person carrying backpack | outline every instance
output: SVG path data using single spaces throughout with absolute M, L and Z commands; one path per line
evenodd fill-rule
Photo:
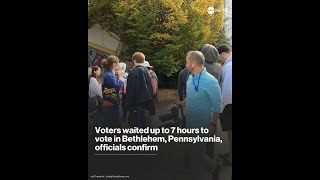
M 144 61 L 144 65 L 143 63 L 144 66 L 147 70 L 151 78 L 151 80 L 153 91 L 154 98 L 157 103 L 158 100 L 158 78 L 155 72 L 152 70 L 153 66 L 152 67 L 148 61 Z

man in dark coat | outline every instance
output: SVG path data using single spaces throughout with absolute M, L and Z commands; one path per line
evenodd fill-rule
M 181 102 L 185 99 L 186 95 L 186 83 L 190 74 L 187 69 L 188 68 L 185 68 L 179 72 L 178 81 L 178 93 L 180 102 Z
M 142 52 L 137 52 L 133 54 L 132 59 L 134 63 L 135 67 L 129 72 L 127 81 L 126 94 L 126 100 L 125 104 L 129 113 L 128 122 L 130 127 L 140 127 L 138 128 L 152 127 L 152 120 L 151 115 L 155 115 L 155 107 L 153 99 L 153 91 L 150 76 L 147 71 L 144 67 L 143 64 L 145 60 L 145 56 Z

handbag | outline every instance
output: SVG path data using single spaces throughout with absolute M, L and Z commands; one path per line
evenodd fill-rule
M 105 87 L 103 92 L 104 100 L 111 102 L 114 105 L 120 105 L 121 101 L 121 98 L 119 94 L 115 88 L 113 88 Z
M 88 109 L 89 113 L 93 112 L 99 110 L 97 111 L 101 111 L 102 110 L 103 100 L 100 96 L 93 96 L 95 97 L 90 97 L 88 101 Z

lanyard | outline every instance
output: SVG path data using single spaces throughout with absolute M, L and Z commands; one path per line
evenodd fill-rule
M 194 74 L 193 77 L 193 83 L 195 91 L 198 92 L 199 84 L 201 75 L 203 70 L 200 72 L 200 73 L 198 81 L 197 86 L 195 85 L 194 80 Z

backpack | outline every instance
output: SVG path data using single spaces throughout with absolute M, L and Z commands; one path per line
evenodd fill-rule
M 153 95 L 156 95 L 157 91 L 157 81 L 155 77 L 151 77 L 151 82 L 153 91 Z
M 92 113 L 98 110 L 99 111 L 101 111 L 102 110 L 103 100 L 101 97 L 97 96 L 89 98 L 88 103 L 88 112 L 91 113 Z

